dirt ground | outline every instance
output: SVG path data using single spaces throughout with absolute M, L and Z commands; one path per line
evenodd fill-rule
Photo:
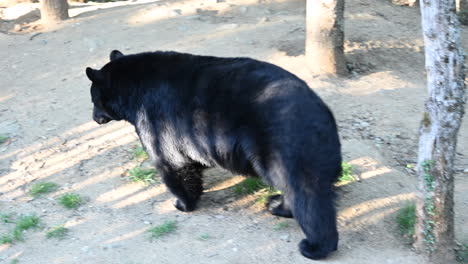
M 359 0 L 346 2 L 346 55 L 354 74 L 349 78 L 327 78 L 311 75 L 304 64 L 304 27 L 305 1 L 229 0 L 160 0 L 137 0 L 128 2 L 73 4 L 70 9 L 71 19 L 51 29 L 34 22 L 36 4 L 24 3 L 7 8 L 0 8 L 0 70 L 0 134 L 7 134 L 10 139 L 0 145 L 0 213 L 35 214 L 41 218 L 41 228 L 25 232 L 25 242 L 0 246 L 0 263 L 54 263 L 231 263 L 312 263 L 298 253 L 297 244 L 303 236 L 295 221 L 271 216 L 257 200 L 261 194 L 238 197 L 231 187 L 244 178 L 218 170 L 209 171 L 206 176 L 206 192 L 197 211 L 190 213 L 181 213 L 172 206 L 173 198 L 161 184 L 147 186 L 129 181 L 127 171 L 137 165 L 129 150 L 138 143 L 133 127 L 123 122 L 114 122 L 100 127 L 92 121 L 89 82 L 83 72 L 86 66 L 99 68 L 108 61 L 109 51 L 119 49 L 125 53 L 156 50 L 168 50 L 222 56 L 247 56 L 278 64 L 303 78 L 331 106 L 339 124 L 345 159 L 355 167 L 354 172 L 360 180 L 340 187 L 338 200 L 340 241 L 339 250 L 327 259 L 326 263 L 347 264 L 383 263 L 414 264 L 425 262 L 400 236 L 394 220 L 396 211 L 413 198 L 417 183 L 413 169 L 406 167 L 415 163 L 417 150 L 417 134 L 425 97 L 424 56 L 418 9 L 393 5 L 388 1 Z M 462 172 L 468 168 L 468 121 L 466 116 L 460 132 L 456 165 L 456 235 L 459 242 L 468 243 L 468 176 Z M 152 242 L 146 230 L 167 220 L 175 220 L 178 228 L 175 233 Z M 66 192 L 75 192 L 87 198 L 87 202 L 76 210 L 68 210 L 57 204 L 56 198 Z M 39 198 L 32 198 L 28 193 L 32 183 L 49 180 L 60 185 L 59 190 Z M 47 239 L 45 233 L 49 228 L 62 224 L 71 230 L 69 236 L 62 240 Z M 468 50 L 468 29 L 464 26 L 462 33 L 464 49 Z M 11 225 L 0 222 L 0 234 L 7 232 Z

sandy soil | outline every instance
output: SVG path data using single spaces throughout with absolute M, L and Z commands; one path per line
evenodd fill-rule
M 155 50 L 169 50 L 223 56 L 248 56 L 278 64 L 304 79 L 320 94 L 333 110 L 339 123 L 345 159 L 355 165 L 355 174 L 361 180 L 339 187 L 339 211 L 340 249 L 326 261 L 339 264 L 389 263 L 408 264 L 425 263 L 400 236 L 394 220 L 396 211 L 413 198 L 417 183 L 414 172 L 405 165 L 415 163 L 417 148 L 417 133 L 425 96 L 424 58 L 418 9 L 393 5 L 388 1 L 359 0 L 346 2 L 346 54 L 354 75 L 350 78 L 325 78 L 308 74 L 304 59 L 304 1 L 265 1 L 244 0 L 142 1 L 130 2 L 73 4 L 70 11 L 74 18 L 52 28 L 20 20 L 6 21 L 13 10 L 3 8 L 0 29 L 8 34 L 0 34 L 0 134 L 9 134 L 10 140 L 0 146 L 0 213 L 28 214 L 34 213 L 41 218 L 42 228 L 25 232 L 25 241 L 11 245 L 0 245 L 0 263 L 9 263 L 16 258 L 21 263 L 231 263 L 312 263 L 298 253 L 297 244 L 303 236 L 294 220 L 273 217 L 256 201 L 261 194 L 237 197 L 231 187 L 243 179 L 218 170 L 208 171 L 206 179 L 206 192 L 197 211 L 190 213 L 181 213 L 172 206 L 173 198 L 160 183 L 148 186 L 128 181 L 127 171 L 137 165 L 129 150 L 138 143 L 133 128 L 124 122 L 99 126 L 92 121 L 89 82 L 84 73 L 85 66 L 99 67 L 106 63 L 110 50 L 119 49 L 125 53 Z M 468 177 L 463 172 L 468 166 L 468 124 L 466 116 L 460 135 L 456 166 L 456 234 L 458 241 L 468 243 Z M 87 197 L 87 202 L 77 210 L 67 210 L 57 204 L 56 198 L 65 192 L 75 192 Z M 175 233 L 152 242 L 146 230 L 166 220 L 176 220 L 178 228 Z M 50 181 L 61 185 L 57 191 L 34 199 L 27 193 L 32 184 L 41 181 Z M 62 223 L 71 230 L 64 240 L 46 239 L 45 234 L 48 228 Z M 464 48 L 468 51 L 468 34 L 466 26 L 463 30 Z M 0 223 L 0 235 L 11 228 L 11 224 Z M 288 227 L 276 231 L 275 225 L 288 222 Z M 22 4 L 33 10 L 38 4 Z M 209 239 L 200 240 L 201 235 L 209 235 Z

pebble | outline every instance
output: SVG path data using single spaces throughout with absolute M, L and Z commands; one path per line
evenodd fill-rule
M 86 253 L 87 252 L 89 251 L 89 246 L 83 246 L 85 247 L 81 248 L 81 251 Z
M 463 170 L 463 173 L 468 174 L 468 168 L 467 168 Z
M 218 219 L 223 219 L 226 217 L 222 215 L 215 215 L 214 217 Z
M 290 242 L 290 235 L 289 234 L 285 234 L 285 235 L 280 236 L 280 239 L 287 242 Z
M 148 225 L 152 224 L 151 223 L 151 222 L 146 220 L 142 222 L 145 224 Z

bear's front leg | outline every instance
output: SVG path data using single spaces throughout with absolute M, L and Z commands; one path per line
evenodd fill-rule
M 169 170 L 161 171 L 163 180 L 166 185 L 172 194 L 176 196 L 177 200 L 176 200 L 174 205 L 179 211 L 187 212 L 195 210 L 198 201 L 203 191 L 202 182 L 202 174 L 203 166 L 196 164 L 190 164 L 176 170 Z

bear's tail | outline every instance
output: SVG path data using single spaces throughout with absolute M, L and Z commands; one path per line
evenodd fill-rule
M 321 188 L 321 190 L 307 191 L 307 192 L 303 189 L 295 192 L 293 205 L 294 217 L 299 224 L 306 236 L 299 244 L 300 252 L 306 257 L 314 260 L 323 259 L 331 252 L 337 250 L 338 240 L 338 234 L 336 224 L 336 211 L 334 205 L 335 195 L 331 187 Z

